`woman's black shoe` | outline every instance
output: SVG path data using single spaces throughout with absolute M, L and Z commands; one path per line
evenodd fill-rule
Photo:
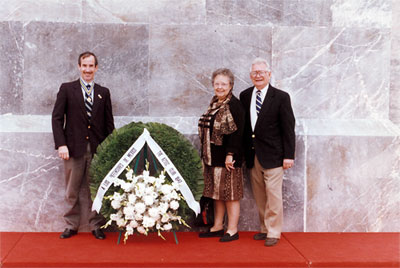
M 223 237 L 224 235 L 224 231 L 223 229 L 218 231 L 210 231 L 210 229 L 206 232 L 200 233 L 199 236 L 201 238 L 219 237 Z
M 238 232 L 233 235 L 229 235 L 231 234 L 227 233 L 221 237 L 219 241 L 222 242 L 228 242 L 232 241 L 237 240 L 239 239 L 239 235 Z

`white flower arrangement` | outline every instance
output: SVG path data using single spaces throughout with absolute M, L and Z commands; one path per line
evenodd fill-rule
M 157 231 L 159 236 L 165 240 L 160 231 L 168 231 L 173 228 L 172 223 L 177 222 L 189 227 L 183 219 L 178 215 L 179 201 L 184 197 L 180 194 L 178 184 L 174 182 L 168 183 L 163 171 L 158 177 L 150 176 L 148 170 L 145 170 L 142 175 L 135 176 L 132 169 L 127 167 L 126 180 L 116 179 L 114 185 L 122 189 L 124 193 L 116 192 L 104 198 L 111 200 L 111 205 L 115 212 L 111 214 L 109 219 L 104 228 L 115 222 L 118 228 L 125 231 L 124 244 L 130 235 L 132 235 L 135 231 L 141 234 L 147 235 L 151 231 Z

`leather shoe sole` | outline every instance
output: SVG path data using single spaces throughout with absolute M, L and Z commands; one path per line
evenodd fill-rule
M 275 238 L 266 238 L 264 245 L 268 247 L 270 247 L 276 245 L 278 243 L 279 239 Z
M 233 235 L 228 234 L 230 233 L 223 234 L 225 235 L 219 239 L 221 240 L 218 241 L 223 242 L 228 242 L 236 240 L 240 239 L 239 238 L 239 234 L 238 232 Z
M 267 234 L 265 233 L 258 233 L 254 235 L 253 238 L 255 240 L 266 240 L 267 236 Z
M 75 230 L 71 230 L 73 229 L 66 228 L 62 234 L 60 236 L 61 239 L 71 238 L 70 237 L 77 234 L 77 231 Z
M 103 231 L 99 228 L 97 229 L 92 231 L 92 234 L 96 237 L 94 238 L 99 239 L 101 240 L 105 239 L 105 235 Z

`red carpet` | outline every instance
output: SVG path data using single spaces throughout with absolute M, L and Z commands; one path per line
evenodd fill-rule
M 188 232 L 177 233 L 180 244 L 176 244 L 172 233 L 164 234 L 168 241 L 164 241 L 155 234 L 144 236 L 131 236 L 126 244 L 117 245 L 118 233 L 107 233 L 107 239 L 103 241 L 97 240 L 89 233 L 81 233 L 69 239 L 59 239 L 59 233 L 0 233 L 1 243 L 1 261 L 2 267 L 400 267 L 399 248 L 399 233 L 284 233 L 281 240 L 277 246 L 269 248 L 263 246 L 263 241 L 253 241 L 253 232 L 240 232 L 240 240 L 228 243 L 220 243 L 217 238 L 205 239 L 199 239 L 196 233 Z
M 307 233 L 284 233 L 285 238 L 306 257 L 311 267 L 337 267 L 338 263 L 344 267 L 360 267 L 360 265 L 364 267 L 400 267 L 400 233 Z

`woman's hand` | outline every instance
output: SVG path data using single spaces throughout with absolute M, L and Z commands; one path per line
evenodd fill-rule
M 233 155 L 229 154 L 226 157 L 225 162 L 225 166 L 228 171 L 233 170 L 234 170 L 234 166 L 235 160 L 233 160 Z

